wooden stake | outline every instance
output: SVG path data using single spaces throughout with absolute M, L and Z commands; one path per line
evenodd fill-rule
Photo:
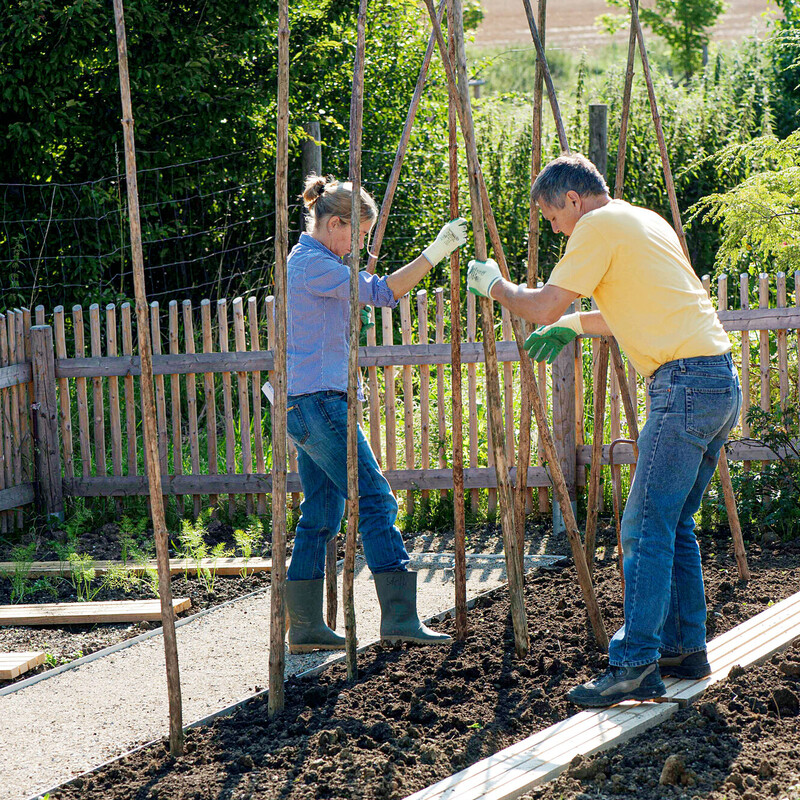
M 276 218 L 274 283 L 275 287 L 275 338 L 271 343 L 274 355 L 274 370 L 271 376 L 274 390 L 274 402 L 272 410 L 272 555 L 268 714 L 273 717 L 284 708 L 285 631 L 286 527 L 287 399 L 287 300 L 288 216 L 288 136 L 289 102 L 289 32 L 288 0 L 280 0 L 278 31 L 278 69 L 276 151 L 276 191 L 275 196 Z
M 467 635 L 466 565 L 465 548 L 466 544 L 463 448 L 463 423 L 461 345 L 462 334 L 460 288 L 461 279 L 459 250 L 455 249 L 450 257 L 451 367 L 452 417 L 452 457 L 454 518 L 454 549 L 455 611 L 456 637 L 462 641 Z M 448 92 L 448 152 L 450 203 L 449 209 L 451 219 L 459 216 L 457 116 L 454 92 Z M 448 53 L 451 63 L 456 59 L 455 27 L 453 1 L 449 0 L 447 7 L 448 21 Z
M 626 160 L 627 134 L 629 120 L 636 49 L 637 28 L 632 17 L 630 28 L 628 53 L 623 94 L 623 100 L 620 121 L 620 127 L 615 175 L 615 186 L 614 195 L 615 199 L 621 199 L 623 195 L 623 190 Z
M 587 516 L 584 543 L 587 564 L 590 572 L 592 572 L 595 552 L 597 520 L 599 511 L 600 483 L 600 476 L 602 468 L 602 450 L 604 435 L 604 427 L 607 383 L 608 379 L 609 345 L 608 337 L 602 337 L 598 351 L 593 377 L 594 390 L 593 407 L 594 426 L 587 506 Z
M 513 501 L 504 444 L 504 435 L 492 306 L 490 299 L 480 297 L 479 302 L 483 332 L 483 341 L 486 364 L 487 403 L 497 478 L 497 491 L 500 508 L 513 624 L 515 635 L 515 649 L 518 657 L 522 658 L 527 654 L 529 646 L 527 622 L 524 601 L 524 577 L 520 569 L 518 546 L 513 518 Z M 457 58 L 456 63 L 458 80 L 449 86 L 451 93 L 458 89 L 462 114 L 462 133 L 466 144 L 473 230 L 476 260 L 486 260 L 487 251 L 479 176 L 480 172 L 468 88 L 463 28 L 463 12 L 461 0 L 453 0 L 454 34 Z M 438 34 L 443 61 L 449 59 L 439 28 Z M 438 26 L 438 21 L 431 12 L 433 26 Z M 434 11 L 431 0 L 427 0 L 430 12 Z
M 543 43 L 540 37 L 537 24 L 534 18 L 530 0 L 523 0 L 530 31 L 537 53 L 537 63 L 541 65 L 543 77 L 546 86 L 560 145 L 564 153 L 570 153 L 568 140 L 559 107 L 556 94 L 545 53 Z
M 348 504 L 348 515 L 343 587 L 343 601 L 345 616 L 346 656 L 348 678 L 353 681 L 357 676 L 356 641 L 356 626 L 353 591 L 354 571 L 359 509 L 358 484 L 358 401 L 357 395 L 360 312 L 359 307 L 359 271 L 361 207 L 361 149 L 362 137 L 366 15 L 368 0 L 360 0 L 357 22 L 357 38 L 351 97 L 350 118 L 350 179 L 352 183 L 351 228 L 350 328 L 348 374 L 347 468 Z
M 531 362 L 524 350 L 524 339 L 519 319 L 515 317 L 512 321 L 515 336 L 520 352 L 522 371 L 531 388 L 533 407 L 545 452 L 550 468 L 554 492 L 560 504 L 578 574 L 579 582 L 595 636 L 601 648 L 607 648 L 608 640 L 597 603 L 564 477 L 560 467 Z M 447 73 L 450 86 L 455 86 L 456 82 L 438 21 L 435 17 L 431 0 L 425 0 L 436 33 L 441 57 Z M 487 222 L 502 274 L 506 280 L 510 278 L 493 216 L 487 213 Z M 473 132 L 469 111 L 469 100 L 465 85 L 456 101 L 463 131 Z M 471 150 L 475 157 L 470 166 L 470 175 L 477 180 L 483 198 L 487 193 L 477 156 L 473 135 L 468 144 L 468 154 Z M 481 235 L 484 257 L 486 248 L 482 225 L 478 226 L 473 216 L 473 232 L 476 237 L 476 257 L 480 258 L 477 235 Z M 460 46 L 459 58 L 465 76 L 465 57 Z M 499 386 L 496 400 L 489 403 L 499 411 Z M 490 210 L 487 196 L 482 210 Z M 516 534 L 511 547 L 516 554 Z M 516 562 L 516 557 L 507 560 L 507 570 L 512 560 Z M 494 343 L 493 328 L 491 332 L 492 350 Z M 491 371 L 487 357 L 487 372 Z M 510 568 L 516 573 L 516 565 Z M 495 436 L 496 453 L 498 444 Z
M 384 194 L 376 227 L 370 245 L 366 270 L 373 274 L 376 268 L 386 228 L 391 207 L 419 105 L 427 78 L 430 63 L 435 45 L 435 34 L 432 32 L 424 55 L 415 89 L 410 104 L 390 176 Z M 441 0 L 436 18 L 441 19 L 445 0 Z
M 168 539 L 164 515 L 158 455 L 151 351 L 142 254 L 133 119 L 130 94 L 126 39 L 122 0 L 114 0 L 114 4 L 122 106 L 131 248 L 141 369 L 141 380 L 145 447 L 147 451 L 147 471 L 150 494 L 150 503 L 157 553 L 161 615 L 163 629 L 169 701 L 170 729 L 169 737 L 171 754 L 178 757 L 183 751 L 182 706 L 175 624 L 169 568 Z
M 673 223 L 687 260 L 691 263 L 690 256 L 681 220 L 675 187 L 670 165 L 647 54 L 644 42 L 642 27 L 638 15 L 637 0 L 630 0 L 632 19 L 632 25 L 635 24 L 645 80 L 647 85 L 654 125 L 659 145 L 666 186 L 673 217 Z M 718 466 L 722 465 L 719 470 L 735 550 L 741 550 L 744 555 L 744 545 L 727 460 L 724 446 L 720 452 Z M 740 579 L 749 580 L 749 569 L 737 561 Z

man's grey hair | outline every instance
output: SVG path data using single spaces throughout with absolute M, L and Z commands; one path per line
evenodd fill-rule
M 561 208 L 565 207 L 565 194 L 571 190 L 582 196 L 608 194 L 608 187 L 605 180 L 592 162 L 580 154 L 561 155 L 547 164 L 537 176 L 532 189 L 533 201 L 539 203 L 543 202 L 552 207 Z

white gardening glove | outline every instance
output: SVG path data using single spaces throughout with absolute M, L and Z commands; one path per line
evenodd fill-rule
M 459 247 L 465 245 L 467 238 L 467 221 L 462 218 L 457 218 L 444 225 L 434 241 L 422 253 L 432 265 L 436 265 Z
M 489 257 L 486 261 L 471 260 L 468 264 L 467 278 L 468 285 L 468 289 L 474 294 L 485 297 L 490 297 L 490 291 L 493 285 L 502 278 L 498 263 Z

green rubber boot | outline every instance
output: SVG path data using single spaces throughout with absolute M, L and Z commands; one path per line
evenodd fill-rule
M 430 629 L 419 620 L 416 602 L 417 572 L 397 571 L 375 574 L 374 578 L 381 611 L 381 621 L 380 630 L 381 640 L 392 644 L 400 642 L 409 642 L 421 644 L 450 644 L 453 638 L 446 634 L 439 633 Z
M 324 579 L 286 581 L 286 603 L 289 620 L 288 645 L 290 654 L 307 653 L 316 650 L 343 650 L 345 646 L 345 637 L 339 635 L 325 624 L 322 613 L 322 605 L 324 585 Z

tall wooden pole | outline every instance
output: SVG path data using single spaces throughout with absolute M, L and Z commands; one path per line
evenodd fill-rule
M 125 152 L 126 176 L 138 339 L 141 367 L 142 416 L 144 433 L 145 459 L 157 557 L 157 565 L 167 678 L 170 723 L 169 739 L 171 755 L 177 756 L 183 752 L 182 705 L 178 658 L 169 564 L 168 541 L 161 486 L 153 379 L 152 352 L 144 276 L 135 151 L 134 124 L 131 100 L 126 35 L 122 0 L 114 0 L 114 7 L 119 69 Z
M 289 33 L 288 0 L 280 0 L 278 26 L 278 77 L 277 98 L 275 198 L 276 218 L 274 282 L 275 306 L 275 340 L 272 344 L 274 356 L 274 397 L 272 433 L 273 462 L 272 467 L 272 555 L 268 714 L 273 717 L 284 708 L 284 679 L 285 663 L 284 646 L 285 628 L 286 530 L 287 394 L 287 269 L 288 247 L 288 129 L 289 107 Z
M 530 0 L 523 0 L 532 40 L 537 51 L 537 64 L 541 65 L 543 78 L 546 86 L 560 145 L 563 152 L 570 152 L 567 137 L 554 86 L 545 53 L 542 39 L 539 34 L 539 30 L 531 8 Z
M 494 450 L 498 497 L 503 535 L 513 624 L 515 635 L 515 649 L 518 656 L 523 657 L 528 653 L 529 644 L 523 590 L 524 578 L 521 572 L 513 516 L 513 499 L 505 451 L 505 435 L 498 372 L 492 301 L 482 296 L 479 300 L 486 368 L 487 408 Z M 462 133 L 466 144 L 473 233 L 476 259 L 487 260 L 487 248 L 479 176 L 480 172 L 469 97 L 463 29 L 463 11 L 461 0 L 453 0 L 453 27 L 456 49 L 457 87 L 463 112 Z
M 357 24 L 357 39 L 351 98 L 350 119 L 350 179 L 352 183 L 351 232 L 350 328 L 348 374 L 347 464 L 348 516 L 343 585 L 343 601 L 345 617 L 346 655 L 348 678 L 353 681 L 357 676 L 356 641 L 356 625 L 353 587 L 359 508 L 358 481 L 358 426 L 359 422 L 357 390 L 358 386 L 358 358 L 360 314 L 359 307 L 359 263 L 361 215 L 361 157 L 365 48 L 365 31 L 368 0 L 360 0 Z
M 527 286 L 535 289 L 538 278 L 539 243 L 539 214 L 532 192 L 534 182 L 541 169 L 543 70 L 541 61 L 537 58 L 534 82 L 534 95 L 532 119 L 531 172 L 531 192 L 529 200 L 529 232 L 527 278 Z M 525 515 L 528 491 L 527 486 L 527 471 L 530 463 L 531 449 L 532 405 L 530 387 L 523 387 L 521 394 L 521 404 L 518 448 L 515 520 L 517 531 L 518 546 L 523 560 L 525 549 Z M 544 46 L 546 23 L 546 0 L 539 0 L 539 33 Z M 528 336 L 531 327 L 522 321 L 523 336 Z
M 394 195 L 399 182 L 399 178 L 416 116 L 426 82 L 430 64 L 435 47 L 435 36 L 432 32 L 424 55 L 415 89 L 411 101 L 393 165 L 384 195 L 378 219 L 368 255 L 367 271 L 374 274 L 380 252 Z M 440 20 L 445 4 L 445 0 L 441 0 L 438 13 Z
M 586 563 L 583 547 L 564 478 L 546 416 L 546 411 L 539 392 L 531 361 L 524 349 L 524 339 L 522 327 L 518 317 L 512 316 L 512 326 L 520 354 L 521 368 L 529 381 L 534 412 L 546 457 L 549 465 L 554 494 L 560 504 L 578 575 L 579 583 L 595 637 L 601 648 L 607 648 L 608 640 Z M 483 209 L 499 266 L 504 278 L 510 279 L 494 217 L 488 213 L 490 207 L 484 179 L 476 155 L 475 162 Z M 446 70 L 450 88 L 458 83 L 431 0 L 425 0 L 436 34 L 441 58 Z M 456 107 L 462 129 L 473 131 L 471 117 L 467 120 L 464 103 L 458 94 Z M 516 554 L 516 535 L 514 535 L 514 550 Z M 474 149 L 474 135 L 471 142 Z M 507 566 L 509 560 L 507 548 Z M 485 254 L 485 238 L 483 244 Z M 518 562 L 518 555 L 514 560 Z
M 615 188 L 614 195 L 615 199 L 622 199 L 626 158 L 627 134 L 629 120 L 636 51 L 637 27 L 633 17 L 630 25 L 629 43 L 623 94 L 623 98 L 621 114 L 615 177 Z
M 609 343 L 607 337 L 602 337 L 598 351 L 593 375 L 594 395 L 593 414 L 594 424 L 587 504 L 587 516 L 584 541 L 586 559 L 590 572 L 592 571 L 596 544 L 596 532 L 600 495 L 599 491 L 602 462 L 602 452 L 609 356 Z
M 630 0 L 632 23 L 636 27 L 636 31 L 645 80 L 647 86 L 653 120 L 659 146 L 667 191 L 675 229 L 687 260 L 691 263 L 690 256 L 683 227 L 661 121 L 641 25 L 638 14 L 637 0 Z M 718 467 L 735 550 L 739 575 L 742 580 L 749 580 L 750 574 L 746 560 L 743 539 L 724 445 L 719 454 Z
M 451 345 L 452 436 L 454 525 L 454 538 L 455 618 L 457 639 L 465 639 L 467 631 L 466 568 L 465 542 L 466 538 L 465 521 L 463 459 L 463 422 L 461 348 L 460 254 L 457 248 L 450 256 Z M 454 97 L 452 91 L 448 95 L 448 126 L 450 197 L 450 219 L 459 217 L 457 116 Z M 448 22 L 448 47 L 451 63 L 455 61 L 456 55 L 454 10 L 452 0 L 447 4 Z M 434 32 L 431 40 L 435 40 Z

